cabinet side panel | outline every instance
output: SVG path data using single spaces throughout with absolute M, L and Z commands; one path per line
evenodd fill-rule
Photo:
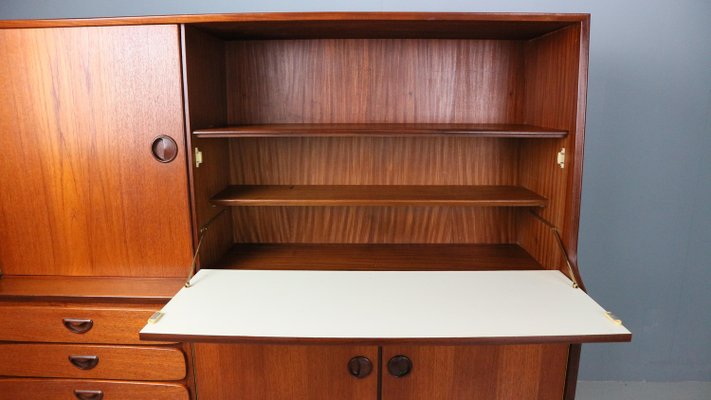
M 70 275 L 183 277 L 190 263 L 191 242 L 182 112 L 178 34 L 177 26 L 132 26 L 9 30 L 0 31 L 0 53 L 4 55 L 0 68 L 0 146 L 3 150 L 3 160 L 0 164 L 0 263 L 5 274 L 30 275 Z M 177 142 L 178 156 L 172 163 L 159 163 L 152 155 L 151 144 L 158 135 L 168 135 Z
M 198 398 L 204 399 L 237 400 L 247 399 L 254 400 L 376 400 L 378 396 L 378 351 L 376 346 L 305 346 L 218 344 L 196 344 L 194 347 L 197 377 Z M 372 364 L 372 371 L 369 375 L 359 379 L 349 373 L 348 364 L 350 359 L 357 356 L 363 356 L 368 358 Z
M 383 346 L 383 365 L 382 400 L 440 400 L 463 399 L 500 400 L 562 400 L 568 346 L 564 344 L 545 345 L 459 346 Z M 396 355 L 404 355 L 412 361 L 412 368 L 409 374 L 399 378 L 390 375 L 387 369 L 388 361 Z
M 189 155 L 194 211 L 195 233 L 212 219 L 216 218 L 209 227 L 209 232 L 200 248 L 200 267 L 206 267 L 211 265 L 229 249 L 233 242 L 232 221 L 229 210 L 216 217 L 222 209 L 211 205 L 208 200 L 230 183 L 229 161 L 230 151 L 227 139 L 200 139 L 192 135 L 193 130 L 226 125 L 225 50 L 223 41 L 192 27 L 184 26 L 183 54 L 187 125 L 187 138 L 190 151 Z M 202 163 L 196 167 L 195 158 L 196 150 L 202 153 Z
M 576 115 L 578 111 L 578 95 L 580 52 L 580 28 L 575 25 L 528 42 L 525 48 L 525 71 L 524 122 L 552 128 L 568 130 L 569 134 L 565 139 L 537 140 L 525 140 L 521 142 L 519 169 L 519 184 L 547 198 L 550 204 L 539 213 L 562 231 L 564 236 L 572 229 L 577 230 L 578 214 L 570 215 L 568 204 L 572 199 L 578 198 L 580 189 L 568 185 L 571 174 L 576 173 L 573 168 L 577 142 Z M 549 228 L 523 211 L 518 232 L 520 244 L 547 269 L 560 269 L 568 274 L 561 253 Z M 566 160 L 564 169 L 557 164 L 557 153 L 565 147 Z

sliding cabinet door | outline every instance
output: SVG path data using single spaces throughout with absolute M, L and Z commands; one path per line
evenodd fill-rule
M 186 276 L 190 263 L 191 243 L 186 166 L 178 26 L 173 25 L 93 27 L 0 30 L 0 147 L 3 151 L 0 166 L 0 265 L 4 273 L 10 275 L 136 276 L 174 277 Z

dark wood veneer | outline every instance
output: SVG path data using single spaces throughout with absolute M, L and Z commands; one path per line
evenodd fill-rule
M 561 138 L 567 135 L 566 131 L 551 129 L 529 125 L 503 124 L 430 124 L 426 123 L 410 124 L 316 124 L 302 123 L 304 124 L 275 124 L 247 125 L 194 130 L 193 134 L 202 138 L 231 138 L 254 137 L 322 137 L 345 136 L 405 137 L 412 136 L 422 137 L 429 136 L 497 137 L 524 138 Z
M 516 244 L 484 245 L 460 244 L 237 244 L 216 264 L 209 268 L 236 269 L 272 269 L 359 270 L 526 270 L 543 268 L 524 250 Z
M 213 197 L 211 201 L 214 205 L 229 206 L 466 206 L 489 207 L 544 207 L 547 203 L 546 199 L 522 187 L 508 186 L 442 186 L 438 185 L 422 186 L 387 185 L 234 185 L 227 188 Z

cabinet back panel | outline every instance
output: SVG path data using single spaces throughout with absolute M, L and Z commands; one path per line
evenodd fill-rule
M 515 185 L 517 180 L 517 156 L 518 142 L 514 139 L 474 138 L 362 138 L 266 138 L 232 139 L 230 145 L 232 159 L 231 168 L 232 184 L 345 185 Z
M 516 104 L 522 84 L 522 43 L 517 41 L 410 39 L 326 39 L 322 40 L 276 40 L 228 42 L 226 47 L 228 124 L 270 123 L 510 123 L 516 120 Z
M 103 27 L 0 30 L 0 89 L 0 148 L 4 149 L 0 167 L 0 266 L 7 275 L 69 275 L 184 277 L 191 260 L 191 243 L 185 154 L 181 151 L 173 162 L 164 164 L 154 160 L 150 145 L 157 135 L 171 135 L 180 150 L 184 148 L 178 33 L 176 26 L 133 26 L 129 27 Z
M 233 212 L 235 235 L 235 242 L 260 243 L 511 243 L 515 242 L 515 212 L 512 208 L 482 207 L 234 207 Z

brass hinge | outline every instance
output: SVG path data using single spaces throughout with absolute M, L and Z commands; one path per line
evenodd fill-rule
M 615 324 L 618 325 L 622 325 L 622 320 L 614 314 L 612 312 L 606 311 L 605 314 L 606 317 Z
M 194 153 L 194 158 L 195 168 L 199 168 L 202 163 L 203 163 L 203 153 L 196 147 L 195 146 Z
M 566 150 L 565 148 L 561 148 L 561 150 L 557 153 L 557 157 L 556 161 L 560 168 L 563 169 L 565 166 L 566 154 Z
M 158 322 L 165 314 L 165 313 L 158 311 L 154 313 L 153 313 L 146 323 L 150 324 L 154 324 Z

